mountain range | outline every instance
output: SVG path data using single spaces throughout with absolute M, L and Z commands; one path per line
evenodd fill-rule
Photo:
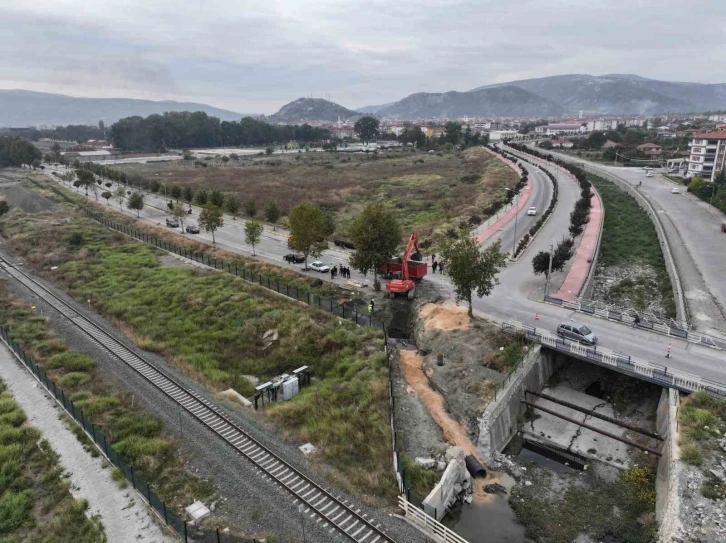
M 362 116 L 361 112 L 351 110 L 328 100 L 317 98 L 300 98 L 285 105 L 277 112 L 267 119 L 274 122 L 286 122 L 295 123 L 307 121 L 337 121 L 339 117 L 344 120 L 356 119 Z
M 711 110 L 726 110 L 726 84 L 708 84 L 654 80 L 631 74 L 611 74 L 600 76 L 571 74 L 522 80 L 479 87 L 466 92 L 428 93 L 415 93 L 392 104 L 365 107 L 360 111 L 373 112 L 380 117 L 405 118 L 422 118 L 458 116 L 555 116 L 567 113 L 575 113 L 581 110 L 588 114 L 609 114 L 613 115 L 700 112 Z
M 159 114 L 169 111 L 201 111 L 226 121 L 237 121 L 246 115 L 198 103 L 169 101 L 156 101 L 120 98 L 80 98 L 57 94 L 20 90 L 0 90 L 0 127 L 13 127 L 47 125 L 63 125 L 76 124 L 95 125 L 102 119 L 107 126 L 122 118 L 136 115 L 144 117 L 153 114 Z

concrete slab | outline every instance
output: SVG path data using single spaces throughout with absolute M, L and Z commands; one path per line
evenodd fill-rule
M 538 418 L 523 425 L 523 432 L 526 437 L 535 441 L 623 469 L 630 466 L 630 447 L 621 442 L 542 411 L 535 411 Z M 612 405 L 603 400 L 566 387 L 562 385 L 543 389 L 543 393 L 597 412 L 614 418 L 614 409 Z M 613 424 L 550 401 L 530 396 L 529 401 L 579 422 L 583 422 L 593 427 L 624 438 L 627 430 Z

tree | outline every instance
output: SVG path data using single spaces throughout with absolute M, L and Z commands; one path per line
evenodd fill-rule
M 184 233 L 184 220 L 187 215 L 187 211 L 181 203 L 177 202 L 173 206 L 170 212 L 171 216 L 172 216 L 178 220 L 180 224 L 181 232 Z
M 225 207 L 227 211 L 231 214 L 234 220 L 237 213 L 239 212 L 241 204 L 239 199 L 236 195 L 232 194 L 228 194 L 225 201 Z
M 441 258 L 446 262 L 446 269 L 455 288 L 457 300 L 466 300 L 469 305 L 468 314 L 473 317 L 472 296 L 475 291 L 479 298 L 490 294 L 491 290 L 498 282 L 497 276 L 500 269 L 506 264 L 507 255 L 500 250 L 501 245 L 500 240 L 483 251 L 473 236 L 465 236 L 459 239 L 447 241 L 441 252 Z
M 75 172 L 78 179 L 79 186 L 84 187 L 86 196 L 88 195 L 88 189 L 94 185 L 95 179 L 93 174 L 91 171 L 84 169 L 79 169 Z
M 10 209 L 7 200 L 0 200 L 0 216 L 5 214 L 9 212 Z
M 539 275 L 543 274 L 548 278 L 549 268 L 550 253 L 546 251 L 541 251 L 534 256 L 533 260 L 532 258 L 533 271 L 535 275 Z
M 107 200 L 107 205 L 108 205 L 110 200 L 113 196 L 113 194 L 112 193 L 108 191 L 105 191 L 102 193 L 102 197 Z
M 117 201 L 119 204 L 120 209 L 126 197 L 126 191 L 124 187 L 118 187 L 114 193 L 114 197 Z
M 140 217 L 140 210 L 142 210 L 144 206 L 144 199 L 143 195 L 139 192 L 134 192 L 129 196 L 127 204 L 128 209 L 137 210 L 137 217 Z
M 453 121 L 447 121 L 444 126 L 445 134 L 445 142 L 450 143 L 453 145 L 457 145 L 462 137 L 462 127 L 461 123 Z
M 365 275 L 370 271 L 374 272 L 374 286 L 377 282 L 377 272 L 380 267 L 387 264 L 397 252 L 401 239 L 401 231 L 399 223 L 394 212 L 378 204 L 369 203 L 353 221 L 348 230 L 349 236 L 356 249 L 350 260 L 350 265 Z
M 279 207 L 275 201 L 270 201 L 267 205 L 265 209 L 265 216 L 268 222 L 273 223 L 273 231 L 277 230 L 276 229 L 276 224 L 279 220 L 281 216 L 281 211 Z
M 194 198 L 194 189 L 190 186 L 185 186 L 183 189 L 183 198 L 190 206 Z
M 204 189 L 200 189 L 196 191 L 195 197 L 196 203 L 200 206 L 205 206 L 208 202 L 208 192 Z
M 357 136 L 366 143 L 378 136 L 380 121 L 374 117 L 370 116 L 364 116 L 357 120 L 354 126 L 354 131 Z
M 208 201 L 212 206 L 222 208 L 224 204 L 224 195 L 220 190 L 213 189 L 209 194 Z
M 305 259 L 305 267 L 307 270 L 307 261 L 309 256 L 318 257 L 327 246 L 325 239 L 325 221 L 323 213 L 318 206 L 301 201 L 290 211 L 289 215 L 290 235 L 288 239 L 288 247 L 303 254 Z
M 248 217 L 253 218 L 256 216 L 258 208 L 255 200 L 251 199 L 245 202 L 244 207 L 245 213 Z
M 722 169 L 717 175 L 714 179 L 714 183 L 717 185 L 726 185 L 726 170 Z
M 183 191 L 181 187 L 177 185 L 172 185 L 169 190 L 169 194 L 171 198 L 172 198 L 178 202 L 179 200 L 182 196 Z
M 263 225 L 256 221 L 248 221 L 245 225 L 244 229 L 245 235 L 245 243 L 251 245 L 253 249 L 253 255 L 255 255 L 255 245 L 259 243 L 260 241 L 263 230 Z
M 593 132 L 588 136 L 587 141 L 589 147 L 593 149 L 600 149 L 607 140 L 607 138 L 603 132 Z
M 204 206 L 199 216 L 198 223 L 207 232 L 211 232 L 213 237 L 213 244 L 216 244 L 215 235 L 215 231 L 223 226 L 224 222 L 222 210 L 218 207 L 209 204 Z

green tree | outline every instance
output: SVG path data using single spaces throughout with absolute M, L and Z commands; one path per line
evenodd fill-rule
M 220 208 L 222 208 L 224 204 L 224 195 L 221 191 L 214 189 L 209 194 L 208 200 L 210 205 Z
M 717 185 L 726 185 L 726 170 L 722 169 L 716 176 L 714 179 L 714 183 Z
M 203 207 L 198 220 L 200 226 L 207 232 L 211 232 L 213 239 L 213 244 L 216 244 L 215 231 L 222 227 L 224 223 L 222 210 L 218 207 L 207 204 Z
M 357 136 L 366 143 L 375 138 L 379 133 L 380 121 L 374 117 L 370 116 L 364 116 L 357 120 L 354 126 L 354 131 Z
M 185 186 L 183 189 L 183 198 L 190 206 L 194 198 L 194 189 L 190 186 Z
M 500 269 L 506 265 L 507 255 L 500 250 L 501 246 L 500 240 L 483 251 L 473 236 L 465 236 L 457 240 L 450 240 L 446 242 L 441 252 L 441 257 L 445 262 L 446 270 L 450 277 L 455 288 L 457 300 L 465 300 L 469 305 L 468 314 L 473 317 L 472 298 L 474 291 L 479 298 L 490 294 L 491 290 L 498 282 L 497 276 Z
M 607 138 L 603 132 L 594 132 L 589 135 L 587 139 L 587 143 L 590 148 L 595 149 L 600 149 L 607 140 Z
M 180 224 L 181 232 L 184 233 L 184 220 L 188 213 L 184 206 L 180 203 L 176 202 L 173 206 L 170 212 L 171 216 L 177 219 Z
M 200 189 L 196 191 L 195 198 L 197 205 L 204 207 L 208 202 L 208 194 L 207 190 L 203 189 Z
M 102 197 L 107 200 L 107 205 L 109 204 L 110 200 L 113 196 L 113 194 L 112 193 L 108 191 L 105 191 L 102 193 Z
M 126 189 L 123 187 L 118 186 L 114 193 L 114 197 L 117 201 L 119 204 L 120 209 L 126 197 Z
M 245 243 L 251 245 L 253 249 L 253 255 L 256 255 L 255 250 L 255 246 L 260 242 L 263 229 L 263 225 L 256 221 L 248 221 L 245 225 L 244 229 L 245 235 Z
M 268 156 L 273 154 L 274 150 L 272 147 L 268 146 L 265 150 L 265 154 L 268 155 Z
M 395 213 L 379 204 L 369 203 L 352 222 L 348 229 L 349 236 L 355 247 L 355 251 L 350 259 L 350 265 L 365 275 L 371 270 L 374 274 L 374 285 L 378 283 L 377 274 L 379 267 L 386 265 L 397 252 L 401 239 L 401 229 Z
M 327 246 L 325 239 L 325 219 L 323 214 L 318 206 L 301 201 L 290 211 L 289 215 L 290 235 L 288 239 L 288 247 L 303 254 L 305 259 L 305 267 L 307 270 L 307 261 L 309 256 L 318 257 Z
M 177 185 L 172 185 L 169 189 L 169 196 L 178 202 L 182 196 L 183 191 L 181 187 Z
M 535 275 L 539 275 L 544 274 L 547 278 L 549 270 L 549 265 L 550 253 L 546 251 L 541 251 L 534 256 L 533 260 L 532 258 L 533 271 Z
M 88 189 L 94 185 L 95 179 L 93 174 L 91 171 L 84 169 L 79 169 L 75 172 L 79 182 L 79 186 L 84 187 L 86 196 L 88 195 Z
M 253 218 L 256 216 L 258 209 L 256 201 L 252 199 L 245 201 L 244 207 L 245 213 L 249 218 Z
M 233 194 L 227 194 L 225 201 L 225 207 L 228 213 L 230 213 L 234 219 L 237 213 L 239 212 L 241 205 L 239 198 Z
M 276 224 L 279 220 L 281 216 L 281 211 L 279 207 L 275 201 L 270 201 L 267 205 L 265 209 L 265 216 L 267 221 L 273 224 L 273 231 L 276 230 Z
M 134 192 L 129 196 L 127 204 L 128 209 L 137 210 L 137 217 L 140 217 L 140 210 L 142 210 L 144 206 L 144 199 L 143 195 L 139 192 Z
M 691 180 L 688 185 L 687 191 L 691 192 L 695 192 L 704 186 L 704 179 L 698 176 L 694 176 Z
M 460 141 L 462 137 L 462 124 L 458 122 L 454 121 L 447 121 L 444 126 L 445 134 L 445 142 L 450 143 L 453 145 L 457 145 Z

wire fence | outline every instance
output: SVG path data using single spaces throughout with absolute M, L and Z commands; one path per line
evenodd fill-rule
M 165 503 L 155 492 L 152 487 L 138 471 L 124 459 L 108 440 L 100 429 L 93 424 L 80 407 L 76 406 L 65 391 L 49 378 L 44 368 L 36 363 L 33 359 L 13 338 L 5 327 L 0 326 L 0 337 L 12 352 L 26 367 L 93 441 L 99 450 L 114 466 L 118 467 L 140 496 L 152 509 L 157 516 L 184 542 L 195 543 L 257 543 L 258 539 L 251 539 L 228 534 L 217 529 L 213 530 L 205 529 L 190 523 L 184 518 L 168 508 Z

